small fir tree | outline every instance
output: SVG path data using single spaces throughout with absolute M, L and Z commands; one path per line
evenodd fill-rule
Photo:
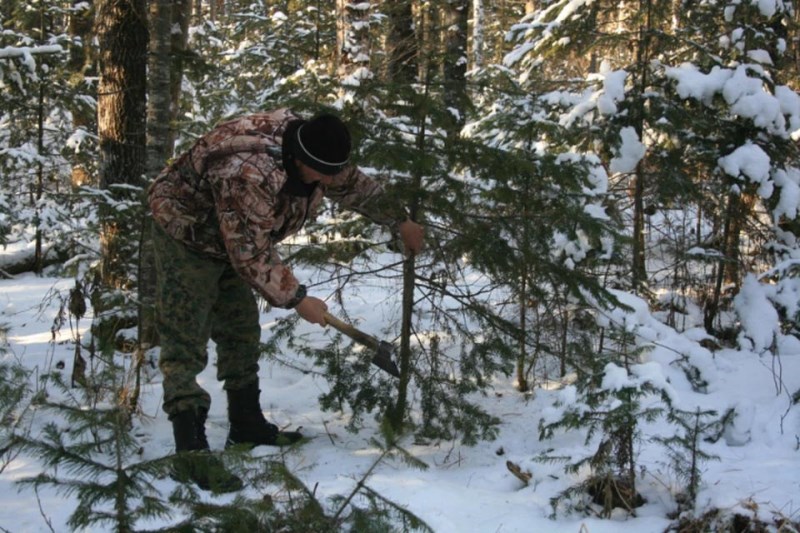
M 17 435 L 14 444 L 24 452 L 36 457 L 42 462 L 43 472 L 20 481 L 21 485 L 34 487 L 49 486 L 64 494 L 76 497 L 77 504 L 68 521 L 68 525 L 75 530 L 97 525 L 118 532 L 135 532 L 141 522 L 153 518 L 166 518 L 171 515 L 171 509 L 154 484 L 155 480 L 165 477 L 171 463 L 163 458 L 154 460 L 140 459 L 141 445 L 131 431 L 131 412 L 123 389 L 118 387 L 107 388 L 109 383 L 119 383 L 119 368 L 109 364 L 103 373 L 97 375 L 97 384 L 106 384 L 98 389 L 84 388 L 76 392 L 63 382 L 59 374 L 44 375 L 49 391 L 37 405 L 37 411 L 52 414 L 40 434 Z
M 15 435 L 23 433 L 27 430 L 27 417 L 25 416 L 29 409 L 31 390 L 30 383 L 31 371 L 25 368 L 19 361 L 11 360 L 8 353 L 6 336 L 7 330 L 5 326 L 0 326 L 0 355 L 3 359 L 0 363 L 0 420 L 2 424 L 0 431 L 0 472 L 3 471 L 17 453 L 14 446 Z
M 76 114 L 93 109 L 93 97 L 83 79 L 70 70 L 67 51 L 81 46 L 80 41 L 67 33 L 68 14 L 58 2 L 40 2 L 33 8 L 17 4 L 25 12 L 15 13 L 14 19 L 0 20 L 4 29 L 1 44 L 5 51 L 0 62 L 0 119 L 5 126 L 0 132 L 0 140 L 4 156 L 0 161 L 0 173 L 3 192 L 0 196 L 0 212 L 4 213 L 0 227 L 0 238 L 5 242 L 27 241 L 32 243 L 32 257 L 6 267 L 11 274 L 31 270 L 39 272 L 46 266 L 85 252 L 86 236 L 76 233 L 76 222 L 85 220 L 83 216 L 73 217 L 72 206 L 82 203 L 74 195 L 74 188 L 86 180 L 92 167 L 89 161 L 77 148 L 92 135 L 79 125 Z
M 577 494 L 588 494 L 591 499 L 587 502 L 579 498 L 577 506 L 598 505 L 603 515 L 608 517 L 614 508 L 622 508 L 631 513 L 644 502 L 636 489 L 636 473 L 638 444 L 642 437 L 642 425 L 660 418 L 671 403 L 664 383 L 654 378 L 650 364 L 642 363 L 643 348 L 638 348 L 632 334 L 625 325 L 612 326 L 606 339 L 607 344 L 595 354 L 589 352 L 574 363 L 578 380 L 568 388 L 574 396 L 568 405 L 564 405 L 560 418 L 540 421 L 540 439 L 550 439 L 559 431 L 586 431 L 585 443 L 594 451 L 582 456 L 553 457 L 546 454 L 541 457 L 542 461 L 566 461 L 566 472 L 577 473 L 588 467 L 587 479 L 578 486 L 569 488 L 553 500 L 554 513 L 560 509 L 562 503 L 570 501 Z
M 698 492 L 701 486 L 703 464 L 711 460 L 719 460 L 718 456 L 710 454 L 702 449 L 702 444 L 708 437 L 709 433 L 718 432 L 720 423 L 717 417 L 717 412 L 712 410 L 701 410 L 699 407 L 693 411 L 686 411 L 675 408 L 670 410 L 667 419 L 677 427 L 678 432 L 670 436 L 660 437 L 655 437 L 655 441 L 663 445 L 666 449 L 670 464 L 679 478 L 684 484 L 684 493 L 677 496 L 680 509 L 690 511 L 695 508 Z
M 384 432 L 384 443 L 371 438 L 370 444 L 380 452 L 368 469 L 355 480 L 350 492 L 322 500 L 298 477 L 288 468 L 283 454 L 274 459 L 240 457 L 248 491 L 240 493 L 231 502 L 209 502 L 200 497 L 192 487 L 181 487 L 172 494 L 169 501 L 187 511 L 187 517 L 176 525 L 169 527 L 168 531 L 237 531 L 245 529 L 256 531 L 426 531 L 433 531 L 425 522 L 408 510 L 383 496 L 369 486 L 368 481 L 377 468 L 390 460 L 398 460 L 417 468 L 427 468 L 425 464 L 414 457 L 390 437 L 391 433 Z M 249 495 L 253 492 L 260 495 L 256 499 Z

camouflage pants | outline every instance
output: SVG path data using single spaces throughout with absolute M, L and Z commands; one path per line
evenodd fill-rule
M 153 232 L 157 278 L 156 299 L 156 320 L 161 342 L 160 367 L 163 377 L 164 398 L 163 409 L 169 415 L 188 409 L 209 409 L 210 397 L 197 381 L 197 376 L 208 364 L 207 344 L 210 338 L 217 344 L 217 379 L 224 382 L 224 389 L 241 389 L 257 380 L 260 336 L 261 332 L 257 302 L 250 286 L 240 278 L 228 262 L 203 256 L 166 234 L 156 223 Z

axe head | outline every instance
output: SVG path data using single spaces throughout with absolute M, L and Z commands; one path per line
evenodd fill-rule
M 386 341 L 379 341 L 376 351 L 371 362 L 394 377 L 399 378 L 400 374 L 399 370 L 393 359 L 394 350 L 394 346 L 390 343 Z

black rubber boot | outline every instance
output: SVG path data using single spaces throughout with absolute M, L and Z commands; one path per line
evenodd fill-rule
M 248 445 L 252 447 L 260 445 L 281 446 L 289 445 L 299 441 L 304 437 L 298 432 L 280 432 L 277 426 L 268 422 L 265 418 L 261 410 L 259 399 L 260 391 L 256 382 L 244 389 L 232 390 L 227 391 L 230 428 L 225 448 L 237 445 Z
M 172 478 L 183 483 L 193 482 L 201 489 L 219 493 L 238 491 L 243 487 L 241 479 L 227 471 L 222 461 L 211 453 L 205 433 L 205 424 L 206 416 L 205 412 L 184 411 L 176 414 L 171 417 L 176 448 L 176 455 L 173 465 Z

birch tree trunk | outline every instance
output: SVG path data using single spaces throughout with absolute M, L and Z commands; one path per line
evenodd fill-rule
M 172 126 L 171 128 L 172 110 L 171 85 L 171 35 L 173 2 L 166 0 L 150 0 L 149 5 L 149 18 L 150 24 L 148 85 L 147 90 L 148 97 L 147 106 L 147 165 L 146 169 L 148 178 L 152 178 L 161 170 L 171 153 Z
M 171 35 L 173 2 L 166 0 L 152 0 L 149 4 L 149 47 L 147 99 L 146 175 L 149 182 L 157 175 L 171 155 L 173 134 L 171 87 Z M 145 212 L 141 224 L 141 236 L 139 248 L 139 273 L 138 278 L 139 312 L 138 337 L 140 353 L 158 344 L 158 337 L 155 325 L 155 266 L 152 243 L 152 223 L 145 204 Z

